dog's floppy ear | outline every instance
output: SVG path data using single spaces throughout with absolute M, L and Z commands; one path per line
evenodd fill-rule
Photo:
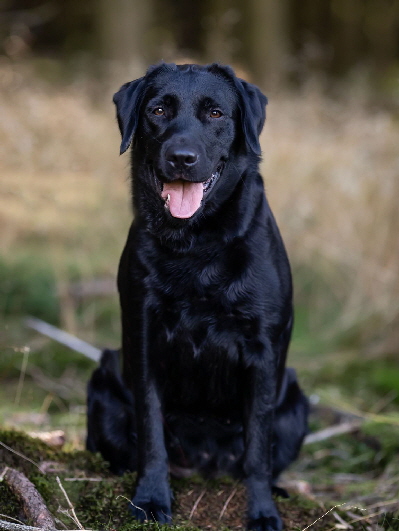
M 252 152 L 259 156 L 261 155 L 261 148 L 259 138 L 265 122 L 266 116 L 266 107 L 268 100 L 258 87 L 239 78 L 235 78 L 235 84 L 239 94 L 240 99 L 239 106 L 241 114 L 241 119 L 243 131 L 246 143 Z
M 122 138 L 120 150 L 120 154 L 122 154 L 127 150 L 131 143 L 138 123 L 139 115 L 139 110 L 144 90 L 145 82 L 143 77 L 136 80 L 124 84 L 120 89 L 113 97 L 113 101 L 116 106 L 118 123 Z
M 261 155 L 261 149 L 259 141 L 259 136 L 263 128 L 266 117 L 266 112 L 265 108 L 268 101 L 258 87 L 237 77 L 231 67 L 214 63 L 208 66 L 210 72 L 221 74 L 233 84 L 239 97 L 239 106 L 241 117 L 241 122 L 246 145 L 254 153 L 259 156 Z

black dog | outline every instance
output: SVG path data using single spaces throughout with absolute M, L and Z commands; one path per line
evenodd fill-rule
M 260 153 L 259 136 L 265 120 L 266 97 L 256 87 L 236 77 L 230 68 L 215 64 L 208 66 L 163 64 L 150 69 L 144 77 L 124 85 L 114 97 L 122 138 L 121 153 L 132 144 L 132 180 L 134 219 L 120 263 L 118 283 L 122 313 L 123 383 L 113 353 L 107 350 L 89 385 L 89 420 L 88 449 L 101 451 L 115 472 L 137 468 L 138 476 L 133 512 L 139 521 L 151 518 L 162 523 L 171 521 L 171 493 L 168 480 L 170 460 L 172 472 L 184 474 L 196 468 L 207 475 L 228 472 L 246 481 L 248 498 L 248 529 L 279 530 L 283 525 L 272 498 L 272 486 L 279 473 L 296 457 L 307 428 L 307 400 L 299 389 L 294 372 L 284 367 L 292 326 L 292 293 L 290 269 L 284 246 L 265 196 L 262 178 L 258 172 Z

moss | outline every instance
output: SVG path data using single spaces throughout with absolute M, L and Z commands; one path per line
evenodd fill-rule
M 101 474 L 110 475 L 109 466 L 107 462 L 103 460 L 100 454 L 94 454 L 90 452 L 86 451 L 78 450 L 80 451 L 66 452 L 62 452 L 60 456 L 62 462 L 75 470 L 84 470 L 91 473 L 96 474 Z
M 8 448 L 0 444 L 0 462 L 6 466 L 16 468 L 28 476 L 34 471 L 37 472 L 40 462 L 45 461 L 53 461 L 59 459 L 59 452 L 51 448 L 43 442 L 38 439 L 34 439 L 23 433 L 15 430 L 0 430 L 0 442 L 7 446 Z
M 22 514 L 22 506 L 18 499 L 4 482 L 0 482 L 0 498 L 1 502 L 0 506 L 2 514 L 8 516 L 12 518 L 21 519 Z

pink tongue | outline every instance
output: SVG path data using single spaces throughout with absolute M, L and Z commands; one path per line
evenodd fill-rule
M 200 207 L 203 196 L 203 183 L 196 183 L 180 180 L 178 180 L 171 183 L 165 183 L 163 187 L 162 196 L 165 200 L 169 194 L 170 199 L 168 204 L 171 215 L 177 218 L 190 218 L 198 209 Z

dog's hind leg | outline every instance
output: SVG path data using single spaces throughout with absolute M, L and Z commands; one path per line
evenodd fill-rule
M 132 395 L 122 381 L 119 365 L 119 351 L 113 350 L 103 350 L 99 366 L 93 373 L 88 385 L 87 414 L 87 433 L 86 448 L 92 452 L 100 452 L 104 459 L 110 463 L 110 469 L 113 473 L 120 474 L 128 470 L 132 471 L 136 470 L 137 450 L 134 405 Z
M 308 418 L 309 406 L 308 401 L 299 386 L 296 375 L 295 370 L 291 368 L 286 368 L 285 370 L 276 408 L 274 424 L 273 453 L 273 481 L 276 481 L 281 472 L 291 464 L 297 457 L 301 447 L 304 438 L 308 430 Z

